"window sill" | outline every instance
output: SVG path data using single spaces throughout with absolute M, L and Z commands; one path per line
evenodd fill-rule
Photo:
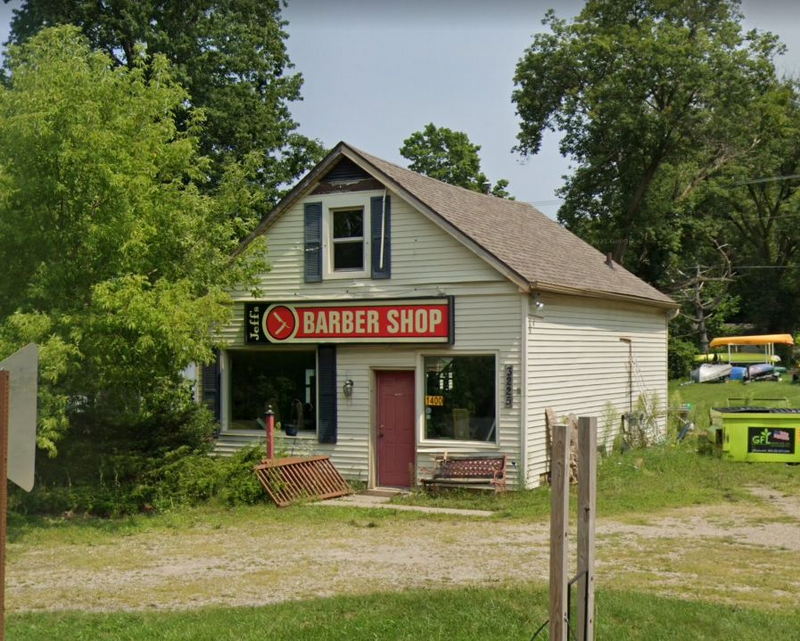
M 308 440 L 316 440 L 317 436 L 316 432 L 312 431 L 302 431 L 295 435 L 288 435 L 282 430 L 276 428 L 274 432 L 274 438 L 279 439 Z M 265 434 L 265 429 L 239 429 L 235 428 L 221 431 L 219 435 L 223 436 L 227 435 L 250 436 L 259 436 L 263 437 Z
M 327 280 L 345 280 L 349 279 L 353 280 L 362 279 L 368 279 L 372 277 L 368 271 L 331 271 L 323 273 L 322 280 L 323 282 Z
M 289 435 L 282 431 L 275 431 L 275 437 L 286 440 L 316 440 L 318 434 L 309 431 L 301 432 L 295 435 Z

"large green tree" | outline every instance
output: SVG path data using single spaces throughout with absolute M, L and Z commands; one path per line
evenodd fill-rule
M 752 105 L 748 117 L 748 125 L 753 139 L 758 141 L 746 153 L 737 156 L 699 189 L 694 205 L 697 215 L 717 221 L 717 236 L 727 247 L 736 277 L 732 288 L 741 298 L 742 318 L 765 331 L 784 331 L 797 329 L 800 309 L 800 178 L 800 95 L 796 81 L 787 81 L 776 84 L 775 88 Z
M 491 194 L 498 197 L 509 198 L 507 189 L 508 181 L 502 178 L 493 186 L 481 170 L 479 153 L 481 146 L 472 143 L 466 133 L 443 127 L 438 127 L 429 122 L 421 131 L 414 132 L 404 141 L 400 151 L 401 155 L 410 161 L 409 168 L 415 171 L 450 184 L 460 186 L 473 191 Z
M 290 72 L 292 65 L 285 47 L 285 23 L 281 18 L 281 0 L 182 0 L 176 3 L 157 0 L 114 0 L 107 2 L 88 0 L 24 0 L 12 19 L 10 42 L 20 44 L 46 26 L 71 23 L 79 26 L 94 48 L 106 53 L 114 64 L 131 69 L 138 64 L 141 53 L 136 47 L 143 46 L 146 56 L 164 55 L 172 64 L 176 80 L 189 92 L 184 102 L 187 109 L 202 108 L 207 121 L 199 137 L 202 153 L 212 160 L 208 168 L 214 182 L 219 182 L 228 162 L 242 160 L 250 154 L 257 155 L 257 171 L 250 175 L 265 191 L 267 205 L 276 202 L 284 189 L 321 157 L 322 149 L 318 143 L 299 134 L 290 112 L 290 103 L 301 99 L 302 75 Z
M 198 152 L 202 124 L 186 106 L 187 95 L 171 75 L 169 63 L 162 57 L 134 57 L 131 65 L 117 66 L 107 54 L 94 51 L 75 26 L 46 29 L 18 47 L 11 47 L 8 54 L 9 85 L 0 89 L 0 260 L 4 274 L 0 282 L 0 357 L 33 340 L 43 346 L 40 445 L 51 450 L 66 428 L 70 414 L 113 414 L 115 420 L 142 419 L 187 401 L 180 373 L 190 363 L 210 360 L 213 328 L 230 316 L 229 289 L 249 281 L 264 253 L 255 248 L 233 259 L 238 234 L 259 198 L 238 166 L 221 177 L 213 191 L 204 190 L 209 160 Z M 180 130 L 175 123 L 178 111 L 186 121 Z
M 773 34 L 741 31 L 741 17 L 736 0 L 589 0 L 576 19 L 568 23 L 549 12 L 544 20 L 549 32 L 537 34 L 517 65 L 513 98 L 520 120 L 517 149 L 526 155 L 538 152 L 545 129 L 561 132 L 561 153 L 572 160 L 574 168 L 561 192 L 565 201 L 559 212 L 559 221 L 643 277 L 660 286 L 668 285 L 681 258 L 713 253 L 713 245 L 699 245 L 715 233 L 697 233 L 693 200 L 697 187 L 763 142 L 750 127 L 751 106 L 775 86 L 774 56 L 782 50 Z

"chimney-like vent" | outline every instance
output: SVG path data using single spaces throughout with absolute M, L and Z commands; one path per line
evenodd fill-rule
M 606 265 L 612 268 L 614 267 L 612 255 L 611 251 L 606 254 L 606 259 L 605 261 Z

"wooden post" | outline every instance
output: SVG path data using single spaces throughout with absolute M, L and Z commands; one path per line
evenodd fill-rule
M 578 497 L 577 572 L 581 577 L 577 583 L 578 619 L 578 641 L 594 641 L 595 636 L 594 629 L 594 575 L 596 500 L 597 434 L 597 417 L 580 417 L 578 428 Z
M 6 554 L 7 518 L 8 450 L 9 410 L 10 388 L 10 373 L 5 370 L 0 370 L 0 641 L 5 640 L 5 576 Z
M 550 563 L 550 583 L 549 634 L 550 641 L 567 641 L 568 629 L 567 618 L 568 576 L 568 556 L 567 549 L 569 506 L 569 434 L 567 425 L 552 425 L 551 482 Z

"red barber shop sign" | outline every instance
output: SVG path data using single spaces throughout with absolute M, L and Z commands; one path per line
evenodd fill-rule
M 245 304 L 245 320 L 246 344 L 285 343 L 391 343 L 398 342 L 421 343 L 452 343 L 454 338 L 453 325 L 453 297 L 375 301 L 340 301 L 297 303 L 258 302 Z

